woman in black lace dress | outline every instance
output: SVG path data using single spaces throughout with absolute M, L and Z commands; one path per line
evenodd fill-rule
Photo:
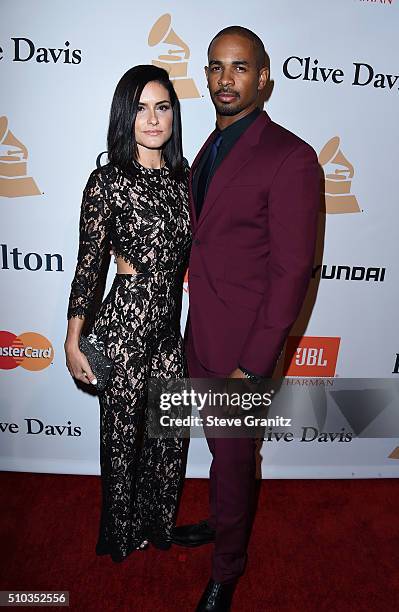
M 152 439 L 147 436 L 147 386 L 149 377 L 178 378 L 186 375 L 180 328 L 180 313 L 183 276 L 190 244 L 188 200 L 188 167 L 182 156 L 180 105 L 166 71 L 154 66 L 136 66 L 128 71 L 118 83 L 112 103 L 108 134 L 108 164 L 92 172 L 85 188 L 81 207 L 79 252 L 75 274 L 72 282 L 68 311 L 68 330 L 65 347 L 68 370 L 76 379 L 92 384 L 96 382 L 87 360 L 77 345 L 85 319 L 92 308 L 104 256 L 108 254 L 111 244 L 117 263 L 117 272 L 111 288 L 95 317 L 93 330 L 104 343 L 106 352 L 115 365 L 106 389 L 100 393 L 100 454 L 102 493 L 102 508 L 96 554 L 110 554 L 113 561 L 121 561 L 134 550 L 150 543 L 165 550 L 170 544 L 182 474 L 183 447 L 181 439 L 162 438 Z

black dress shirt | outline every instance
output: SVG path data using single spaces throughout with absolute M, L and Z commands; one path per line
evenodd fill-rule
M 208 180 L 208 189 L 215 172 L 225 158 L 238 140 L 246 130 L 258 116 L 261 112 L 259 108 L 255 108 L 253 111 L 241 119 L 233 123 L 221 131 L 216 124 L 215 139 L 219 132 L 222 136 L 222 140 Z M 203 167 L 210 152 L 212 141 L 211 141 L 201 157 L 193 177 L 193 193 L 196 207 L 200 214 L 202 208 L 203 202 L 198 202 L 198 183 Z

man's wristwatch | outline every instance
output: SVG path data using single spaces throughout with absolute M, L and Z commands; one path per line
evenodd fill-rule
M 261 382 L 261 377 L 249 371 L 240 365 L 238 365 L 238 369 L 240 369 L 247 379 L 254 383 L 258 383 Z

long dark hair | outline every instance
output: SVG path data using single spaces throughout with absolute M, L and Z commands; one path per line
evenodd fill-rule
M 140 97 L 145 86 L 150 82 L 155 81 L 161 84 L 168 90 L 173 112 L 173 120 L 172 133 L 170 138 L 163 148 L 163 156 L 173 178 L 182 179 L 184 175 L 183 170 L 182 137 L 180 103 L 166 70 L 152 65 L 139 65 L 131 68 L 123 75 L 117 85 L 113 98 L 111 107 L 107 139 L 108 153 L 108 160 L 113 164 L 130 173 L 135 172 L 132 160 L 138 158 L 138 150 L 134 128 Z

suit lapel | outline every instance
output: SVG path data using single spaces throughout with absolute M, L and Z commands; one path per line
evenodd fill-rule
M 193 208 L 193 214 L 195 221 L 195 227 L 200 226 L 208 214 L 220 193 L 233 177 L 251 158 L 254 154 L 262 132 L 265 127 L 270 123 L 270 119 L 264 110 L 259 116 L 248 128 L 240 138 L 217 169 L 214 175 L 205 198 L 200 216 L 198 220 L 196 218 L 195 208 Z M 209 142 L 210 138 L 207 141 L 194 162 L 192 169 L 195 169 L 195 165 L 198 161 L 202 153 L 205 146 Z
M 189 194 L 190 212 L 192 227 L 196 229 L 197 223 L 197 217 L 194 198 L 192 187 L 193 185 L 193 179 L 194 173 L 198 165 L 200 160 L 208 145 L 213 138 L 216 130 L 214 130 L 209 136 L 205 142 L 196 156 L 192 164 L 190 169 L 189 180 Z

